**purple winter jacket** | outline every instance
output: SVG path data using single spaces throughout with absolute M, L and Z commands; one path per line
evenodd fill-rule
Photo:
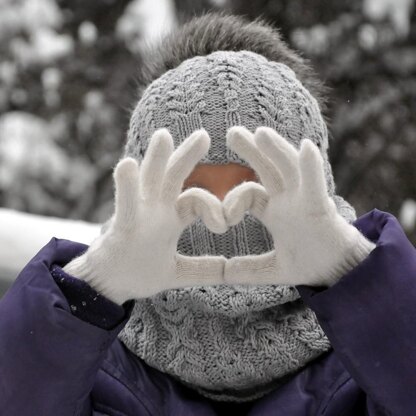
M 94 415 L 131 416 L 135 415 L 208 416 L 235 412 L 239 415 L 329 416 L 392 415 L 408 416 L 416 414 L 416 250 L 406 237 L 396 218 L 390 214 L 376 209 L 357 219 L 353 225 L 378 245 L 366 259 L 343 277 L 331 288 L 298 286 L 302 299 L 313 309 L 333 348 L 297 372 L 275 391 L 256 401 L 239 405 L 214 402 L 201 396 L 171 377 L 151 367 L 130 352 L 117 338 L 132 310 L 133 300 L 119 306 L 104 298 L 97 303 L 92 302 L 97 296 L 88 299 L 93 306 L 85 313 L 72 305 L 79 296 L 77 285 L 72 285 L 58 269 L 85 250 L 87 246 L 66 240 L 53 238 L 26 266 L 0 302 L 0 416 L 61 416 Z

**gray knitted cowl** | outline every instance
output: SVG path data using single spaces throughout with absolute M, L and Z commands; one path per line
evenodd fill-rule
M 136 300 L 130 320 L 119 335 L 122 342 L 140 359 L 211 399 L 226 401 L 249 401 L 263 396 L 283 383 L 297 371 L 331 347 L 313 312 L 302 301 L 295 287 L 284 285 L 256 286 L 253 275 L 253 285 L 196 287 L 165 291 L 150 298 Z M 208 154 L 200 163 L 219 164 L 234 163 L 249 166 L 225 146 L 226 130 L 235 125 L 241 125 L 253 132 L 260 126 L 272 127 L 298 148 L 303 138 L 309 138 L 319 146 L 324 157 L 328 187 L 341 215 L 351 223 L 355 218 L 355 211 L 347 202 L 335 194 L 334 182 L 327 154 L 328 138 L 326 126 L 316 101 L 286 65 L 270 61 L 258 54 L 247 51 L 218 51 L 206 56 L 197 56 L 183 62 L 177 67 L 166 72 L 148 86 L 132 114 L 125 154 L 141 161 L 148 145 L 149 138 L 156 129 L 166 127 L 173 136 L 176 147 L 196 129 L 204 128 L 210 134 L 211 146 Z M 243 220 L 223 234 L 213 234 L 200 219 L 191 225 L 182 233 L 177 249 L 184 254 L 195 256 L 210 254 L 229 257 L 263 253 L 273 249 L 273 242 L 266 228 L 247 212 Z

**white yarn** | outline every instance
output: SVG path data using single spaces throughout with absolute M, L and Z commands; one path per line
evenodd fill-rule
M 228 193 L 223 203 L 225 216 L 230 226 L 240 222 L 247 209 L 265 224 L 273 238 L 274 245 L 279 250 L 256 256 L 235 257 L 227 261 L 225 271 L 225 280 L 230 284 L 264 284 L 317 285 L 330 286 L 337 282 L 343 275 L 361 262 L 375 246 L 361 234 L 357 228 L 347 222 L 338 212 L 335 203 L 328 193 L 324 167 L 324 161 L 317 146 L 308 139 L 303 139 L 299 151 L 270 127 L 258 127 L 254 135 L 244 127 L 236 126 L 229 130 L 227 136 L 227 144 L 256 170 L 262 183 L 246 182 L 236 187 Z
M 86 252 L 66 265 L 64 271 L 85 281 L 108 298 L 119 304 L 129 299 L 145 298 L 167 289 L 198 285 L 213 285 L 223 283 L 224 256 L 213 256 L 190 257 L 177 254 L 177 242 L 183 230 L 199 216 L 213 232 L 224 232 L 226 228 L 221 203 L 214 195 L 202 189 L 190 189 L 181 193 L 183 182 L 203 155 L 208 151 L 210 139 L 205 130 L 198 130 L 189 137 L 173 152 L 173 140 L 167 129 L 159 129 L 153 135 L 145 158 L 139 167 L 135 159 L 129 158 L 122 159 L 115 168 L 114 175 L 116 188 L 115 213 L 110 225 L 104 233 L 94 240 Z

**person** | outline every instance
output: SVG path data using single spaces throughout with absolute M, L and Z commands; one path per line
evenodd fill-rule
M 131 415 L 208 416 L 235 411 L 246 415 L 411 415 L 416 409 L 415 323 L 416 309 L 416 252 L 394 215 L 375 209 L 356 219 L 353 207 L 336 193 L 328 155 L 328 132 L 322 115 L 325 92 L 308 64 L 282 42 L 277 31 L 263 21 L 248 22 L 242 17 L 212 13 L 194 18 L 165 38 L 154 52 L 148 75 L 149 82 L 132 114 L 125 151 L 115 169 L 115 212 L 90 246 L 55 237 L 32 258 L 0 302 L 0 412 L 8 416 Z

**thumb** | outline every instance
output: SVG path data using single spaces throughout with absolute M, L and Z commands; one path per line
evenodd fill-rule
M 224 216 L 229 226 L 235 225 L 241 221 L 246 211 L 252 211 L 250 212 L 260 220 L 269 199 L 269 197 L 264 187 L 258 183 L 252 182 L 244 182 L 231 190 L 226 196 L 223 202 Z
M 198 188 L 192 188 L 183 192 L 177 199 L 177 212 L 184 224 L 186 226 L 193 222 L 197 217 L 201 217 L 203 221 L 212 232 L 219 233 L 223 233 L 228 229 L 223 214 L 221 201 L 217 197 L 205 190 Z

